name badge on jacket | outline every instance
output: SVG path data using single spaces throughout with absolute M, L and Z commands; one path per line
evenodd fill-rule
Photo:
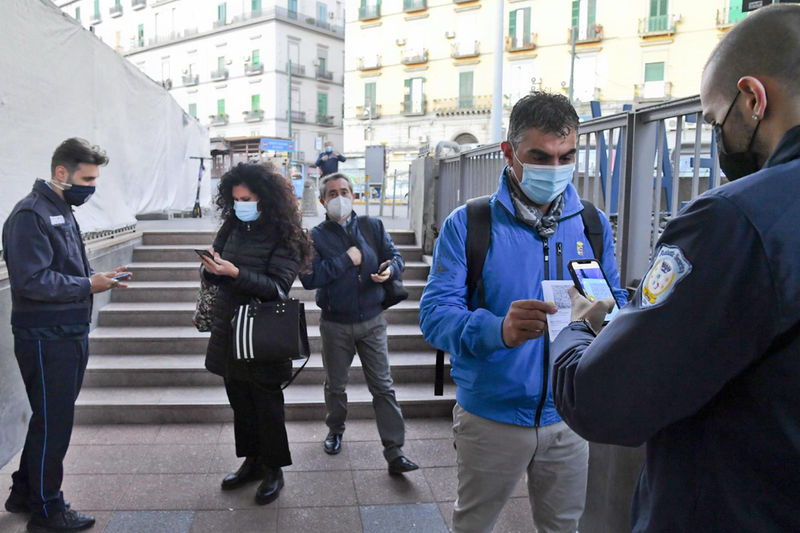
M 66 223 L 64 218 L 62 214 L 57 216 L 50 216 L 51 225 L 56 226 L 64 225 Z

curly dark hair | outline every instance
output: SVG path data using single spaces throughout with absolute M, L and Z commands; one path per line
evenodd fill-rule
M 278 235 L 279 242 L 298 253 L 301 273 L 308 269 L 311 260 L 313 248 L 307 232 L 302 226 L 302 218 L 291 183 L 274 169 L 271 165 L 248 163 L 240 163 L 221 177 L 216 198 L 216 204 L 223 226 L 233 222 L 235 218 L 232 188 L 243 184 L 259 197 L 258 207 L 264 220 Z

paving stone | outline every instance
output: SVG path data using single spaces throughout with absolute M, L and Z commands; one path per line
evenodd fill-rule
M 360 507 L 363 529 L 363 533 L 393 533 L 401 531 L 405 533 L 419 532 L 426 533 L 447 533 L 448 529 L 440 511 L 436 504 L 413 504 L 411 505 L 388 505 L 366 506 Z
M 285 486 L 278 500 L 280 508 L 324 507 L 339 506 L 356 506 L 356 495 L 353 483 L 352 473 L 346 472 L 288 472 L 284 474 Z
M 94 517 L 96 521 L 94 527 L 90 531 L 98 533 L 101 533 L 105 531 L 109 522 L 112 517 L 114 511 L 103 511 L 85 510 L 85 508 L 81 508 L 80 511 L 85 514 L 88 514 Z
M 337 533 L 362 533 L 361 518 L 358 507 L 347 507 L 310 508 L 294 509 L 280 509 L 278 515 L 278 533 L 307 533 L 314 532 Z
M 255 509 L 262 508 L 255 503 L 255 494 L 261 480 L 255 480 L 240 488 L 230 491 L 223 491 L 221 488 L 221 482 L 225 474 L 212 473 L 207 475 L 201 489 L 199 502 L 196 508 L 206 510 Z M 270 509 L 275 509 L 278 505 L 274 503 L 267 506 Z
M 0 512 L 0 532 L 7 533 L 16 533 L 19 531 L 25 531 L 25 526 L 28 519 L 28 515 L 21 515 L 4 512 Z
M 228 531 L 235 533 L 273 533 L 277 531 L 278 510 L 260 507 L 258 510 L 235 510 L 213 511 L 196 511 L 191 530 L 191 533 L 218 533 Z
M 452 530 L 452 517 L 454 505 L 454 502 L 439 502 L 438 505 L 441 514 L 448 528 L 448 530 Z
M 69 474 L 118 474 L 135 473 L 148 451 L 149 447 L 145 445 L 83 445 L 70 447 L 64 462 L 65 472 Z
M 97 433 L 89 440 L 88 444 L 99 445 L 113 445 L 123 444 L 127 445 L 140 444 L 153 444 L 160 430 L 160 425 L 104 425 L 99 427 Z
M 436 418 L 432 419 L 416 418 L 406 420 L 406 440 L 427 439 L 453 439 L 453 434 L 452 427 L 453 423 L 452 418 Z
M 97 425 L 75 425 L 73 429 L 70 441 L 70 445 L 92 444 L 92 440 L 97 436 L 101 426 Z
M 422 470 L 430 488 L 434 496 L 435 501 L 440 502 L 454 501 L 457 497 L 458 480 L 457 475 L 458 471 L 457 467 L 444 467 L 442 468 L 423 468 Z
M 209 445 L 152 445 L 137 469 L 137 473 L 144 474 L 184 474 L 207 473 L 216 449 L 216 444 Z
M 353 470 L 387 470 L 388 465 L 383 455 L 383 447 L 380 442 L 343 442 L 343 450 L 348 452 L 351 466 Z
M 312 471 L 316 472 L 325 471 L 341 471 L 350 470 L 350 465 L 348 449 L 344 447 L 340 453 L 335 455 L 330 455 L 325 453 L 322 443 L 295 443 L 290 445 L 293 464 L 283 470 L 289 472 Z
M 194 511 L 117 511 L 113 515 L 104 533 L 189 533 L 194 517 Z
M 375 419 L 353 419 L 347 421 L 344 436 L 345 441 L 355 442 L 364 441 L 380 441 L 380 436 L 377 429 L 377 425 Z
M 236 456 L 235 448 L 234 444 L 221 443 L 216 446 L 209 468 L 208 473 L 228 474 L 237 470 L 242 464 L 245 458 L 240 458 Z
M 353 474 L 359 505 L 372 505 L 418 503 L 428 503 L 434 501 L 433 495 L 421 471 L 415 471 L 399 476 L 390 476 L 387 471 L 354 471 Z
M 160 430 L 153 444 L 196 444 L 215 445 L 219 440 L 222 428 L 222 424 L 166 424 L 161 426 Z
M 233 423 L 224 423 L 221 430 L 218 442 L 218 444 L 235 444 L 235 439 L 234 428 Z
M 328 433 L 328 429 L 324 422 L 320 421 L 293 421 L 285 423 L 290 444 L 295 443 L 310 443 L 319 442 L 321 447 Z
M 119 510 L 178 510 L 195 509 L 199 507 L 206 476 L 202 474 L 147 474 L 134 476 L 127 490 L 123 496 L 118 506 Z
M 434 440 L 415 440 L 410 443 L 413 450 L 413 457 L 410 451 L 406 450 L 406 455 L 422 467 L 438 467 L 455 466 L 457 457 L 456 451 L 453 445 L 453 439 L 438 439 Z
M 497 520 L 493 533 L 536 533 L 536 529 L 533 524 L 529 500 L 527 498 L 513 498 L 508 501 Z M 438 502 L 439 508 L 448 528 L 452 528 L 452 518 L 454 502 Z
M 112 511 L 116 509 L 118 504 L 133 478 L 133 474 L 111 474 L 109 475 L 65 475 L 62 484 L 62 490 L 67 500 L 71 502 L 74 508 L 81 511 L 89 509 L 101 511 Z

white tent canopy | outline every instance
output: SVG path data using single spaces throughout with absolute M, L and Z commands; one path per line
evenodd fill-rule
M 84 233 L 118 229 L 135 223 L 137 214 L 190 210 L 196 201 L 199 161 L 188 157 L 209 157 L 209 131 L 186 114 L 168 92 L 47 0 L 3 0 L 3 15 L 0 19 L 0 186 L 0 224 L 4 223 L 16 203 L 30 191 L 36 178 L 49 179 L 51 154 L 63 139 L 80 136 L 104 149 L 111 160 L 109 165 L 101 168 L 97 192 L 90 202 L 75 211 Z M 211 202 L 210 173 L 206 172 L 201 189 L 201 205 L 206 206 Z

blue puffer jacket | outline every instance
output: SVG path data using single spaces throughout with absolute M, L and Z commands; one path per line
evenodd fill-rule
M 566 265 L 570 260 L 594 257 L 580 215 L 583 208 L 575 188 L 570 184 L 565 193 L 565 204 L 561 220 L 553 237 L 544 242 L 533 229 L 517 220 L 503 170 L 497 193 L 491 196 L 492 237 L 483 272 L 487 309 L 477 309 L 477 300 L 468 305 L 466 281 L 467 271 L 465 247 L 467 235 L 465 207 L 457 208 L 445 221 L 436 243 L 431 271 L 421 302 L 420 325 L 427 342 L 451 354 L 452 376 L 457 386 L 457 401 L 468 412 L 494 421 L 523 426 L 551 425 L 562 420 L 554 408 L 549 382 L 548 344 L 544 336 L 515 348 L 506 348 L 502 338 L 502 322 L 512 302 L 525 299 L 542 299 L 542 279 L 571 279 Z M 626 292 L 618 289 L 620 282 L 614 254 L 614 244 L 610 224 L 601 211 L 601 220 L 605 229 L 602 266 L 615 290 L 621 306 L 626 304 Z M 550 272 L 545 272 L 544 252 L 549 253 Z
M 374 241 L 380 248 L 379 257 L 361 234 L 357 216 L 353 213 L 346 225 L 346 229 L 336 222 L 327 220 L 312 229 L 312 236 L 316 253 L 310 273 L 301 275 L 300 279 L 305 289 L 317 289 L 316 300 L 323 320 L 340 323 L 352 324 L 367 321 L 382 313 L 385 294 L 383 286 L 372 281 L 371 274 L 377 273 L 381 262 L 392 260 L 392 274 L 390 279 L 398 279 L 405 267 L 402 257 L 386 231 L 380 219 L 368 218 L 369 224 L 374 233 Z M 362 262 L 360 266 L 355 266 L 346 251 L 354 245 L 362 252 Z

